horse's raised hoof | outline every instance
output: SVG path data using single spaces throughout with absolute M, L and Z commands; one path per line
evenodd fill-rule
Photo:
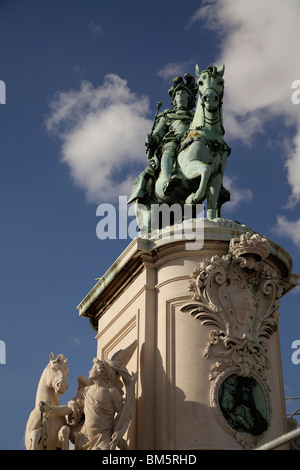
M 193 205 L 195 204 L 195 200 L 194 199 L 195 193 L 190 194 L 187 198 L 186 197 L 185 204 L 189 205 Z
M 173 192 L 179 185 L 181 181 L 179 177 L 173 176 L 173 177 L 169 179 L 166 181 L 165 182 L 163 186 L 163 191 L 165 195 L 169 195 L 173 193 Z

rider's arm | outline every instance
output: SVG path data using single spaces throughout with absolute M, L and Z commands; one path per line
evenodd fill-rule
M 70 415 L 72 413 L 72 409 L 67 405 L 52 406 L 47 403 L 43 402 L 41 402 L 40 405 L 40 411 L 42 411 L 47 414 L 50 410 L 52 415 L 53 414 L 60 416 Z
M 166 120 L 166 119 L 163 113 L 161 113 L 158 117 L 154 129 L 151 133 L 147 135 L 146 145 L 148 148 L 152 148 L 156 149 L 160 142 L 164 136 L 168 131 L 168 126 Z
M 156 124 L 152 134 L 153 136 L 156 140 L 157 145 L 158 145 L 164 136 L 165 136 L 169 129 L 165 115 L 162 113 Z
M 61 406 L 57 406 L 51 407 L 51 412 L 56 415 L 61 416 L 68 415 L 72 414 L 72 409 L 67 405 L 59 405 Z

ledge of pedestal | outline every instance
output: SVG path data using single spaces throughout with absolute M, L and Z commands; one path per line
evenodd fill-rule
M 197 258 L 202 249 L 211 249 L 211 256 L 215 255 L 213 249 L 228 244 L 232 238 L 239 237 L 244 233 L 259 233 L 247 226 L 234 221 L 221 218 L 212 220 L 201 218 L 199 219 L 192 219 L 184 223 L 153 232 L 145 238 L 139 237 L 133 240 L 121 254 L 80 303 L 77 308 L 80 316 L 90 317 L 91 326 L 97 330 L 97 319 L 108 307 L 144 269 L 147 261 L 152 262 L 157 259 L 176 255 L 179 259 L 183 257 L 193 257 Z M 270 252 L 267 262 L 279 272 L 283 281 L 283 296 L 298 285 L 299 275 L 292 273 L 292 260 L 289 254 L 279 245 L 268 239 L 270 246 Z

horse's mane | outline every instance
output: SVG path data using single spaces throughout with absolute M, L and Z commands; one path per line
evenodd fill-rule
M 54 363 L 61 362 L 65 362 L 66 359 L 65 358 L 63 354 L 58 354 L 58 355 L 55 359 L 54 358 L 52 362 Z

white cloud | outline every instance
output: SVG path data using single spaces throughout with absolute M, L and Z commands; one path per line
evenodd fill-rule
M 251 190 L 249 189 L 244 189 L 238 188 L 235 182 L 234 178 L 231 178 L 224 174 L 223 179 L 223 183 L 225 188 L 230 191 L 230 204 L 226 205 L 226 210 L 230 212 L 236 209 L 236 207 L 240 205 L 241 203 L 250 202 L 253 198 L 253 194 Z
M 300 220 L 289 222 L 285 216 L 278 216 L 277 219 L 276 231 L 280 236 L 290 238 L 296 246 L 300 248 Z
M 80 75 L 84 73 L 85 73 L 85 68 L 82 66 L 76 64 L 74 67 L 74 71 L 78 74 Z
M 89 28 L 93 34 L 97 35 L 104 34 L 104 30 L 102 24 L 98 23 L 96 23 L 93 21 L 89 24 Z
M 194 62 L 188 61 L 184 61 L 180 62 L 171 62 L 167 64 L 163 67 L 157 73 L 157 75 L 162 77 L 165 80 L 169 80 L 174 78 L 177 76 L 183 76 L 191 67 L 194 68 Z M 193 69 L 192 74 L 194 71 Z
M 201 21 L 201 25 L 205 24 L 219 38 L 220 52 L 216 60 L 216 66 L 225 63 L 225 89 L 224 124 L 227 138 L 238 139 L 246 143 L 251 143 L 258 132 L 264 132 L 267 123 L 276 118 L 280 118 L 283 134 L 285 129 L 292 136 L 287 144 L 285 140 L 281 143 L 287 152 L 285 167 L 291 191 L 290 205 L 300 202 L 300 105 L 292 104 L 292 83 L 296 80 L 300 80 L 299 54 L 300 34 L 299 22 L 300 12 L 300 0 L 225 0 L 206 0 L 190 19 L 188 27 L 194 27 L 197 22 Z M 300 222 L 290 222 L 284 217 L 278 217 L 277 228 L 282 235 L 288 235 L 300 248 Z M 203 67 L 210 64 L 198 64 Z
M 70 338 L 69 336 L 69 341 L 74 347 L 78 347 L 81 343 L 81 340 L 76 336 L 71 336 Z
M 56 97 L 51 104 L 51 112 L 46 123 L 48 131 L 58 134 L 62 141 L 62 161 L 68 164 L 74 182 L 85 191 L 89 201 L 99 203 L 103 201 L 116 201 L 119 195 L 129 195 L 136 176 L 136 166 L 146 164 L 145 145 L 145 137 L 153 122 L 146 117 L 149 112 L 149 103 L 146 97 L 137 95 L 130 90 L 126 81 L 115 75 L 106 75 L 103 85 L 95 88 L 87 81 L 82 82 L 80 89 L 57 93 Z M 115 182 L 122 170 L 122 181 Z M 130 173 L 130 165 L 135 167 Z
M 292 188 L 292 194 L 290 200 L 290 205 L 292 206 L 300 200 L 300 130 L 298 130 L 292 142 L 286 145 L 286 147 L 289 157 L 286 162 L 286 166 L 288 175 L 288 179 L 290 184 Z M 298 111 L 300 115 L 300 105 Z
M 293 151 L 289 156 L 288 167 L 288 177 L 293 193 L 300 198 L 300 171 L 296 179 L 294 170 L 300 158 L 300 148 L 298 144 L 300 140 L 300 106 L 294 105 L 291 100 L 292 92 L 292 84 L 294 80 L 300 79 L 300 71 L 298 57 L 299 53 L 300 35 L 299 21 L 300 13 L 300 2 L 296 0 L 262 0 L 225 0 L 212 0 L 204 2 L 204 6 L 196 11 L 190 19 L 190 26 L 199 20 L 221 37 L 220 54 L 216 60 L 217 64 L 225 63 L 225 79 L 226 83 L 225 94 L 224 120 L 226 132 L 230 139 L 237 138 L 249 143 L 257 132 L 263 132 L 266 123 L 275 117 L 282 117 L 282 124 L 293 122 L 297 129 L 297 135 Z

